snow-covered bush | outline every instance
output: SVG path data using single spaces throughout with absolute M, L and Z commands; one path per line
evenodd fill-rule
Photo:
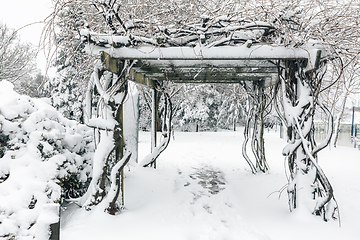
M 11 239 L 49 239 L 49 225 L 58 221 L 59 205 L 62 194 L 65 198 L 81 196 L 91 175 L 91 158 L 93 150 L 91 132 L 89 128 L 74 121 L 65 118 L 43 99 L 35 99 L 24 95 L 20 95 L 13 91 L 13 85 L 6 81 L 0 81 L 0 88 L 0 197 L 0 238 Z
M 57 72 L 55 77 L 49 80 L 45 85 L 47 91 L 51 92 L 51 96 L 50 98 L 53 106 L 61 113 L 65 116 L 78 120 L 80 120 L 83 118 L 82 107 L 82 98 L 85 87 L 80 83 L 75 73 L 75 71 L 72 67 L 68 67 Z

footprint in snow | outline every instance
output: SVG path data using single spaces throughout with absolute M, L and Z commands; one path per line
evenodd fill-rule
M 220 191 L 225 189 L 224 184 L 225 186 L 225 179 L 222 172 L 220 171 L 215 170 L 211 167 L 207 166 L 200 168 L 193 168 L 196 170 L 193 174 L 189 175 L 190 178 L 194 180 L 198 180 L 198 184 L 208 191 L 210 194 L 214 195 L 219 193 Z M 183 186 L 188 186 L 191 184 L 188 182 Z

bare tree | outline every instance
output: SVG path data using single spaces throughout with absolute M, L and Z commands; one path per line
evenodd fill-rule
M 347 67 L 342 70 L 342 74 L 343 75 L 339 76 L 339 68 L 336 66 L 331 66 L 329 74 L 325 75 L 325 79 L 327 83 L 335 80 L 332 79 L 338 79 L 331 89 L 329 88 L 322 92 L 320 96 L 322 101 L 330 110 L 335 118 L 334 135 L 332 139 L 332 146 L 336 147 L 339 135 L 340 127 L 341 122 L 346 115 L 346 112 L 345 112 L 348 101 L 351 97 L 359 93 L 360 87 L 359 64 L 357 56 L 353 61 L 349 63 Z
M 50 97 L 50 94 L 42 90 L 44 89 L 40 87 L 43 83 L 45 76 L 41 74 L 40 70 L 39 72 L 37 72 L 35 76 L 28 74 L 27 74 L 17 81 L 16 81 L 14 85 L 15 86 L 14 88 L 18 93 L 30 96 L 30 97 L 34 97 L 38 98 L 43 97 Z
M 32 46 L 28 44 L 21 43 L 16 31 L 10 29 L 4 24 L 0 23 L 0 80 L 6 80 L 14 83 L 17 81 L 33 72 L 36 68 L 35 67 L 35 62 L 36 52 Z

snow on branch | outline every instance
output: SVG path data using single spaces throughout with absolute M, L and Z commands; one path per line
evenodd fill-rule
M 175 26 L 163 26 L 143 21 L 137 21 L 132 23 L 131 29 L 128 33 L 114 34 L 96 34 L 87 30 L 81 30 L 80 34 L 84 40 L 98 46 L 119 48 L 126 46 L 140 46 L 146 44 L 163 47 L 180 46 L 188 46 L 193 47 L 199 44 L 205 46 L 217 46 L 243 44 L 250 40 L 255 43 L 266 43 L 275 30 L 271 25 L 265 22 L 257 21 L 250 21 L 242 19 L 230 18 L 224 16 L 223 20 L 208 21 L 204 24 L 204 19 L 200 19 L 198 23 L 192 23 L 188 25 L 183 25 L 179 27 Z
M 128 59 L 148 59 L 154 60 L 163 59 L 167 60 L 186 59 L 197 60 L 212 59 L 216 60 L 221 59 L 252 59 L 256 60 L 267 59 L 309 59 L 308 63 L 309 70 L 316 67 L 317 58 L 320 58 L 319 51 L 323 49 L 319 43 L 310 43 L 301 47 L 287 47 L 276 43 L 276 30 L 269 24 L 265 22 L 255 21 L 246 21 L 242 19 L 233 19 L 224 17 L 219 20 L 212 20 L 210 25 L 202 24 L 194 24 L 177 28 L 170 28 L 163 26 L 158 26 L 146 25 L 145 29 L 150 32 L 144 32 L 144 22 L 135 22 L 131 32 L 120 35 L 110 34 L 102 34 L 85 30 L 80 31 L 82 41 L 88 43 L 86 49 L 87 53 L 93 55 L 103 51 L 115 58 Z

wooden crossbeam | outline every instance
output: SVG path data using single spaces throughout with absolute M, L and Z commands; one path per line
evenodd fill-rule
M 204 71 L 209 72 L 229 73 L 248 74 L 267 74 L 276 73 L 278 72 L 277 68 L 263 67 L 217 67 L 213 66 L 197 67 L 190 66 L 182 67 L 176 67 L 172 66 L 164 67 L 144 66 L 139 68 L 135 67 L 134 69 L 135 69 L 140 72 L 149 73 L 155 73 L 178 72 L 184 72 L 182 73 L 191 72 L 200 72 Z
M 101 60 L 104 65 L 105 69 L 111 72 L 119 74 L 119 69 L 122 69 L 122 63 L 121 59 L 113 58 L 107 53 L 106 52 L 102 52 L 101 56 Z
M 134 82 L 148 87 L 154 89 L 156 85 L 155 84 L 154 80 L 146 76 L 142 73 L 141 72 L 137 72 L 135 69 L 131 69 L 130 72 L 130 80 Z
M 244 65 L 236 64 L 233 66 L 230 65 L 237 61 L 230 61 L 222 62 L 219 67 L 215 66 L 213 62 L 207 62 L 200 65 L 198 61 L 171 61 L 170 64 L 162 61 L 139 61 L 133 69 L 135 69 L 137 73 L 143 74 L 145 78 L 160 80 L 171 81 L 177 83 L 238 83 L 241 81 L 260 81 L 264 80 L 268 82 L 277 77 L 278 71 L 275 65 L 266 61 L 255 61 L 256 63 L 249 63 L 252 61 L 243 61 Z M 259 65 L 263 63 L 263 66 Z
M 165 80 L 182 83 L 197 83 L 201 82 L 208 83 L 236 83 L 242 81 L 259 81 L 264 80 L 268 78 L 272 78 L 272 74 L 266 74 L 262 73 L 262 74 L 257 73 L 253 74 L 242 74 L 218 72 L 209 72 L 207 71 L 201 72 L 178 72 L 156 73 L 143 73 L 147 78 L 161 80 Z
M 155 67 L 162 68 L 166 67 L 189 68 L 215 68 L 213 67 L 220 68 L 232 68 L 236 67 L 247 68 L 277 68 L 274 64 L 267 60 L 200 60 L 160 60 L 162 59 L 154 60 L 147 60 L 139 59 L 133 67 L 141 67 L 139 68 L 148 67 Z
M 266 86 L 273 84 L 273 83 L 277 77 L 277 68 L 271 62 L 261 60 L 224 61 L 209 61 L 201 62 L 193 60 L 188 61 L 178 60 L 169 62 L 155 60 L 157 61 L 150 60 L 152 61 L 138 61 L 130 71 L 130 76 L 129 80 L 153 89 L 156 87 L 156 81 L 171 81 L 175 83 L 238 83 L 242 81 L 265 81 Z M 103 51 L 101 58 L 106 70 L 119 74 L 123 61 L 123 59 L 113 58 L 108 54 Z
M 120 74 L 120 70 L 123 63 L 121 59 L 113 58 L 108 54 L 106 52 L 102 52 L 101 57 L 105 69 L 113 73 Z M 130 72 L 130 76 L 129 80 L 139 84 L 144 85 L 150 88 L 155 88 L 155 83 L 152 79 L 147 77 L 143 74 L 136 71 L 136 69 L 131 69 Z

